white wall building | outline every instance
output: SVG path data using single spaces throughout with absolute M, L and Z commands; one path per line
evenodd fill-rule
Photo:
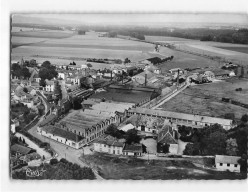
M 42 135 L 49 138 L 61 143 L 69 146 L 73 148 L 77 149 L 81 148 L 84 144 L 84 142 L 83 137 L 69 131 L 59 128 L 55 126 L 49 125 L 50 126 L 46 126 L 41 129 L 41 135 Z
M 100 138 L 94 141 L 94 151 L 105 153 L 117 155 L 122 155 L 123 153 L 123 149 L 125 140 L 118 140 L 112 137 L 113 136 L 108 136 L 105 138 Z
M 216 155 L 215 158 L 215 165 L 217 170 L 223 171 L 240 172 L 240 163 L 239 165 L 238 160 L 241 158 L 237 156 L 230 156 L 220 155 Z

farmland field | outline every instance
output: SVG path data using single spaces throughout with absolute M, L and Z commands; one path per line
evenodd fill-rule
M 155 46 L 151 44 L 116 38 L 98 37 L 98 33 L 90 32 L 85 35 L 74 35 L 66 38 L 58 39 L 50 39 L 46 41 L 40 42 L 34 40 L 33 44 L 25 45 L 12 49 L 12 60 L 18 60 L 23 56 L 27 58 L 35 58 L 38 62 L 40 58 L 45 58 L 49 60 L 54 64 L 53 60 L 60 59 L 61 62 L 63 59 L 68 60 L 73 60 L 73 59 L 82 61 L 86 58 L 100 58 L 119 59 L 123 59 L 123 60 L 127 57 L 133 61 L 146 59 L 147 58 L 158 56 L 159 57 L 163 57 L 162 55 L 153 52 Z M 28 37 L 20 37 L 23 38 L 22 42 L 25 43 L 25 38 L 27 43 L 30 38 Z M 14 37 L 12 44 L 18 44 L 15 42 L 21 41 Z M 54 34 L 48 37 L 52 38 Z M 23 36 L 28 34 L 22 34 Z M 34 37 L 34 34 L 31 35 Z
M 74 34 L 63 31 L 23 31 L 21 32 L 12 32 L 12 34 L 11 32 L 12 36 L 26 37 L 31 38 L 29 37 L 45 38 L 54 38 L 56 39 L 65 38 L 69 37 L 73 35 Z
M 207 84 L 191 86 L 178 95 L 161 106 L 160 107 L 161 109 L 192 114 L 199 114 L 208 116 L 223 117 L 225 113 L 234 113 L 236 118 L 240 119 L 243 114 L 248 113 L 248 109 L 228 103 L 221 101 L 221 97 L 226 97 L 247 104 L 248 94 L 248 80 L 244 79 L 239 79 L 234 78 L 223 81 Z M 234 90 L 238 88 L 244 89 L 240 92 Z
M 218 48 L 224 49 L 228 50 L 235 51 L 243 53 L 247 53 L 248 55 L 248 47 L 223 47 L 219 46 Z
M 193 52 L 198 54 L 207 56 L 212 57 L 221 57 L 221 58 L 241 65 L 248 66 L 247 62 L 248 60 L 248 56 L 247 52 L 248 48 L 247 45 L 239 44 L 224 43 L 216 42 L 203 42 L 198 40 L 184 39 L 184 38 L 156 36 L 146 36 L 146 40 L 157 42 L 161 42 L 166 43 L 173 44 L 177 49 L 182 50 L 189 52 Z

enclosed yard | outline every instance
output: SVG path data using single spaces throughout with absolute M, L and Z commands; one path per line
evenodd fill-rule
M 222 81 L 213 83 L 191 86 L 161 106 L 160 105 L 160 109 L 168 110 L 173 111 L 194 114 L 199 114 L 208 116 L 223 117 L 227 113 L 234 113 L 236 118 L 240 119 L 243 114 L 248 113 L 248 109 L 235 105 L 221 101 L 222 98 L 230 98 L 237 101 L 247 104 L 248 102 L 248 80 L 242 79 L 233 78 L 226 81 Z M 237 88 L 242 88 L 242 91 L 236 91 Z
M 126 179 L 137 180 L 166 180 L 201 179 L 243 179 L 247 176 L 236 173 L 222 172 L 218 172 L 214 170 L 205 169 L 195 165 L 191 161 L 190 159 L 183 160 L 154 160 L 150 161 L 138 159 L 130 158 L 121 158 L 112 156 L 105 154 L 100 153 L 96 153 L 93 155 L 85 155 L 80 158 L 82 161 L 97 169 L 100 175 L 105 179 L 112 179 L 117 180 L 121 179 L 128 180 Z

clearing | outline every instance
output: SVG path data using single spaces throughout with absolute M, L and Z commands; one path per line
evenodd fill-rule
M 99 174 L 105 179 L 110 179 L 117 180 L 121 179 L 144 180 L 168 180 L 175 179 L 173 180 L 192 179 L 241 179 L 246 177 L 238 173 L 220 172 L 214 170 L 206 169 L 194 165 L 191 159 L 173 160 L 151 160 L 149 164 L 147 160 L 143 160 L 135 158 L 116 157 L 107 154 L 99 153 L 95 153 L 92 155 L 83 155 L 80 159 L 90 165 L 99 170 Z
M 207 116 L 221 117 L 223 118 L 226 113 L 234 113 L 236 118 L 240 119 L 242 115 L 248 113 L 248 109 L 228 103 L 221 101 L 222 97 L 226 97 L 247 104 L 248 94 L 248 80 L 244 79 L 232 78 L 225 81 L 222 81 L 206 84 L 191 86 L 178 95 L 161 106 L 160 105 L 160 109 L 164 110 L 194 114 L 206 115 Z M 234 91 L 238 88 L 242 88 L 242 91 Z

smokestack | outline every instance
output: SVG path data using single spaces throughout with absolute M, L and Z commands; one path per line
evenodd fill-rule
M 145 87 L 147 84 L 147 74 L 145 74 Z
M 179 72 L 180 72 L 178 68 L 177 82 L 177 88 L 179 85 Z
M 112 80 L 112 69 L 111 71 L 111 82 Z
M 122 72 L 122 85 L 123 83 L 123 78 L 124 80 L 123 73 L 123 69 Z

